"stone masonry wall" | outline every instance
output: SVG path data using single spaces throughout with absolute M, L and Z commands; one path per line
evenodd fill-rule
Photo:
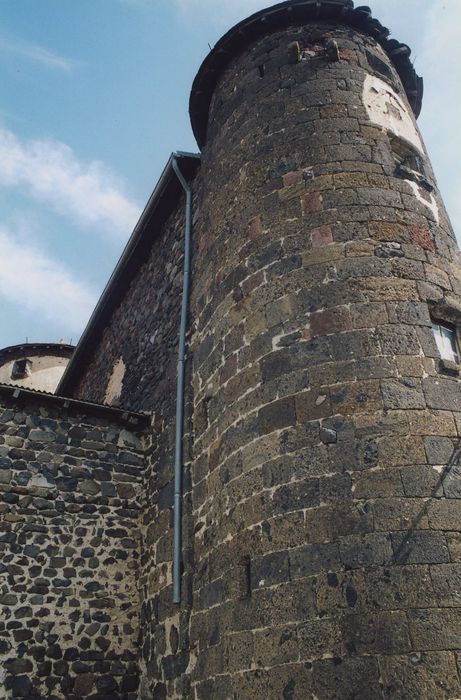
M 181 303 L 184 224 L 184 202 L 181 196 L 174 211 L 161 227 L 153 220 L 148 235 L 152 235 L 153 242 L 147 258 L 136 273 L 122 302 L 118 305 L 86 365 L 80 368 L 80 380 L 72 395 L 83 400 L 104 403 L 107 390 L 115 371 L 119 376 L 116 404 L 130 410 L 144 410 L 172 415 L 171 390 L 175 383 L 177 354 L 177 340 Z
M 458 455 L 461 424 L 461 387 L 453 368 L 442 367 L 431 331 L 431 317 L 460 322 L 461 276 L 456 245 L 426 153 L 397 74 L 386 54 L 371 38 L 347 28 L 318 24 L 270 34 L 232 61 L 220 81 L 213 100 L 200 174 L 194 184 L 194 246 L 187 382 L 183 605 L 172 606 L 171 576 L 175 372 L 181 283 L 183 202 L 154 239 L 152 251 L 108 325 L 88 367 L 83 368 L 78 397 L 102 401 L 109 385 L 122 405 L 155 413 L 155 435 L 145 472 L 141 558 L 141 698 L 328 700 L 336 698 L 454 700 L 459 697 L 461 522 Z M 324 48 L 331 37 L 339 43 L 339 61 L 334 62 Z M 301 61 L 294 63 L 292 45 L 299 41 Z
M 173 542 L 172 519 L 173 497 L 177 352 L 182 286 L 184 223 L 184 197 L 180 196 L 175 210 L 161 227 L 156 228 L 151 250 L 148 257 L 135 276 L 126 295 L 114 313 L 87 366 L 81 368 L 81 380 L 74 395 L 85 400 L 104 401 L 113 368 L 121 360 L 125 368 L 117 402 L 126 408 L 150 411 L 154 416 L 154 440 L 148 451 L 143 480 L 141 550 L 139 585 L 141 605 L 142 642 L 140 660 L 142 671 L 141 698 L 161 700 L 175 696 L 173 688 L 178 677 L 178 691 L 181 695 L 189 680 L 182 675 L 188 665 L 189 654 L 188 637 L 191 573 L 193 566 L 190 531 L 193 527 L 188 515 L 190 511 L 190 466 L 189 462 L 190 422 L 192 414 L 192 387 L 190 354 L 186 369 L 186 411 L 184 449 L 184 516 L 183 537 L 184 561 L 188 574 L 183 585 L 184 605 L 182 609 L 172 603 L 172 564 Z M 193 183 L 195 220 L 200 214 L 199 178 Z
M 24 393 L 15 399 L 0 388 L 0 694 L 4 699 L 39 698 L 50 700 L 136 700 L 139 681 L 138 653 L 139 607 L 137 584 L 139 565 L 139 512 L 143 457 L 142 420 L 133 418 L 129 424 L 118 417 L 95 414 L 88 408 L 66 408 L 49 397 Z
M 211 105 L 207 141 L 202 154 L 203 198 L 195 233 L 199 251 L 194 272 L 192 314 L 198 328 L 194 336 L 194 454 L 192 480 L 195 568 L 190 629 L 192 698 L 209 698 L 329 700 L 350 698 L 453 699 L 460 697 L 461 609 L 460 605 L 461 515 L 459 458 L 461 419 L 460 377 L 444 374 L 431 331 L 431 317 L 449 316 L 455 324 L 460 317 L 461 272 L 455 240 L 399 78 L 387 55 L 371 38 L 351 29 L 320 24 L 272 33 L 232 61 L 220 80 Z M 333 61 L 325 49 L 328 38 L 338 41 L 339 61 Z M 299 42 L 300 61 L 293 63 L 293 42 Z

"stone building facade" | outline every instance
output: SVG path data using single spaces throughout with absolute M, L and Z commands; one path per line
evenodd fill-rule
M 66 666 L 44 657 L 52 669 L 49 696 L 40 677 L 31 683 L 41 697 L 224 700 L 460 699 L 461 695 L 461 484 L 460 467 L 461 393 L 457 347 L 461 317 L 461 271 L 456 243 L 415 119 L 421 107 L 422 81 L 414 72 L 408 47 L 392 39 L 367 8 L 355 8 L 350 0 L 290 0 L 246 19 L 221 39 L 200 68 L 191 93 L 191 117 L 202 158 L 182 153 L 172 156 L 57 389 L 75 409 L 55 406 L 44 427 L 57 435 L 59 460 L 72 458 L 63 477 L 76 480 L 78 511 L 69 510 L 54 473 L 56 498 L 66 513 L 88 513 L 94 517 L 73 534 L 70 585 L 80 626 L 57 633 Z M 184 195 L 174 167 L 178 167 L 192 189 L 193 244 L 184 403 L 181 604 L 172 602 L 172 567 L 177 352 L 184 251 Z M 27 410 L 7 413 L 3 451 L 25 450 L 26 471 L 42 459 L 28 454 L 41 447 Z M 80 566 L 87 570 L 81 547 L 94 549 L 95 568 L 104 567 L 103 592 L 115 602 L 104 621 L 92 617 Z M 29 637 L 22 641 L 20 666 L 8 654 L 6 687 L 44 662 Z M 123 587 L 102 558 L 108 546 L 125 553 Z M 5 534 L 20 532 L 26 514 L 14 512 Z M 54 621 L 59 630 L 58 593 L 51 592 Z M 119 421 L 129 421 L 136 438 L 118 432 Z M 29 487 L 14 480 L 10 461 L 12 494 Z M 98 411 L 96 428 L 83 413 Z M 64 655 L 75 648 L 77 668 Z M 19 595 L 7 610 L 26 605 Z M 121 637 L 119 615 L 130 632 Z M 31 405 L 43 399 L 26 395 Z

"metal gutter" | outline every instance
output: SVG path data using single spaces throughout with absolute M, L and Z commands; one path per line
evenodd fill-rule
M 80 340 L 56 390 L 57 394 L 65 395 L 70 393 L 73 387 L 73 383 L 78 373 L 79 366 L 83 363 L 86 353 L 90 352 L 95 343 L 95 336 L 100 328 L 104 326 L 105 315 L 109 315 L 114 304 L 114 298 L 118 289 L 126 279 L 130 268 L 135 268 L 138 264 L 136 259 L 140 248 L 145 242 L 147 234 L 146 230 L 160 206 L 171 184 L 174 174 L 172 164 L 174 159 L 181 161 L 191 169 L 191 165 L 200 160 L 200 154 L 179 151 L 171 155 L 152 194 L 149 199 L 117 264 L 109 279 L 80 339 Z
M 174 534 L 173 557 L 173 603 L 181 603 L 181 575 L 182 553 L 182 508 L 183 492 L 182 483 L 183 479 L 184 393 L 186 343 L 187 320 L 189 301 L 191 254 L 192 219 L 192 192 L 178 165 L 177 154 L 173 154 L 172 167 L 186 194 L 185 217 L 183 283 L 179 337 L 177 372 L 176 413 L 175 440 L 174 489 Z

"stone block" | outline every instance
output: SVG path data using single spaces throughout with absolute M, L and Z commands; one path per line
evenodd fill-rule
M 389 306 L 389 318 L 391 323 L 409 324 L 415 326 L 425 326 L 430 328 L 432 323 L 427 303 L 425 303 L 414 301 L 409 301 L 407 302 L 400 302 Z
M 240 671 L 251 667 L 253 661 L 254 645 L 254 637 L 252 632 L 239 632 L 227 634 L 224 641 L 224 657 L 226 660 L 226 666 L 229 672 Z
M 414 328 L 402 325 L 389 325 L 379 329 L 379 336 L 383 354 L 389 355 L 419 355 L 421 350 L 418 336 Z
M 248 234 L 250 239 L 254 239 L 260 236 L 263 232 L 263 228 L 260 215 L 258 215 L 249 220 L 248 225 Z
M 321 192 L 310 192 L 301 196 L 301 208 L 302 216 L 305 217 L 315 213 L 322 212 L 324 207 L 323 206 L 323 198 Z
M 429 377 L 423 380 L 423 387 L 428 406 L 435 409 L 450 411 L 461 411 L 461 393 L 459 390 L 459 381 L 441 377 Z
M 442 471 L 440 476 L 443 481 L 443 491 L 446 497 L 452 499 L 461 499 L 461 465 L 455 463 Z
M 385 468 L 369 472 L 356 473 L 353 478 L 353 494 L 355 499 L 395 498 L 404 494 L 400 470 Z
M 232 679 L 232 694 L 213 694 L 199 697 L 208 700 L 212 698 L 251 698 L 255 700 L 266 700 L 270 697 L 279 698 L 286 700 L 304 700 L 312 694 L 312 671 L 303 664 L 288 663 L 274 668 L 260 668 L 240 674 L 234 675 Z
M 370 302 L 372 303 L 354 304 L 351 307 L 351 314 L 353 326 L 355 328 L 370 328 L 382 325 L 388 323 L 388 317 L 386 305 L 384 302 Z
M 408 613 L 410 631 L 413 641 L 415 649 L 419 651 L 454 650 L 459 650 L 461 647 L 461 609 L 457 608 L 450 608 L 446 609 L 412 610 Z
M 414 653 L 410 655 L 384 656 L 379 659 L 383 685 L 384 698 L 397 698 L 401 700 L 413 700 L 426 697 L 432 700 L 446 700 L 446 698 L 455 698 L 461 695 L 461 685 L 457 673 L 454 655 L 449 652 L 428 651 L 421 653 Z
M 426 511 L 426 503 L 420 499 L 398 498 L 380 498 L 373 503 L 372 507 L 374 518 L 375 527 L 376 531 L 408 530 L 415 526 L 419 529 L 424 529 L 429 527 L 428 519 Z
M 299 647 L 297 629 L 295 625 L 279 627 L 254 632 L 254 641 L 253 664 L 261 668 L 298 661 L 299 655 Z
M 342 633 L 342 639 L 350 655 L 380 654 L 385 655 L 407 653 L 411 648 L 407 619 L 404 612 L 385 611 L 375 614 L 349 614 L 342 617 L 340 622 Z
M 334 503 L 343 504 L 352 500 L 352 484 L 351 477 L 346 474 L 336 474 L 331 476 L 320 478 L 320 502 L 327 504 Z
M 268 304 L 265 309 L 268 328 L 279 325 L 292 317 L 296 306 L 296 299 L 295 295 L 286 295 Z
M 435 253 L 435 247 L 433 237 L 431 232 L 427 225 L 420 225 L 416 223 L 411 223 L 408 227 L 408 231 L 410 238 L 411 242 L 415 245 L 419 246 L 425 250 Z
M 288 581 L 290 577 L 289 570 L 289 563 L 288 552 L 283 551 L 271 553 L 261 558 L 251 560 L 251 586 L 253 589 L 271 586 Z
M 345 257 L 345 248 L 343 244 L 339 244 L 333 243 L 334 244 L 318 247 L 314 247 L 309 251 L 303 254 L 302 259 L 303 264 L 305 267 L 309 267 L 323 264 L 333 262 Z
M 387 535 L 378 533 L 351 537 L 346 540 L 340 542 L 340 558 L 343 565 L 348 569 L 353 569 L 377 566 L 382 566 L 390 563 L 392 559 L 392 553 L 390 539 Z
M 450 560 L 446 539 L 442 532 L 420 531 L 413 529 L 412 531 L 406 532 L 395 532 L 391 536 L 394 559 L 397 564 L 431 564 L 446 563 Z M 418 527 L 418 523 L 415 522 L 414 528 Z
M 303 624 L 299 625 L 297 629 L 298 651 L 301 660 L 310 662 L 330 656 L 339 656 L 343 648 L 340 625 L 338 619 L 332 619 L 324 616 L 323 619 L 315 619 Z
M 317 248 L 327 246 L 333 244 L 333 237 L 332 230 L 331 226 L 324 225 L 318 228 L 312 229 L 310 235 L 312 246 L 313 248 Z
M 382 691 L 380 683 L 380 673 L 377 660 L 371 657 L 356 658 L 340 655 L 334 658 L 315 662 L 313 669 L 314 687 L 315 697 L 324 700 L 343 700 L 347 698 L 361 698 L 369 700 L 382 700 Z
M 461 499 L 440 499 L 430 501 L 428 505 L 428 514 L 430 526 L 432 528 L 442 530 L 450 530 L 455 531 L 461 528 Z
M 321 311 L 311 314 L 309 318 L 311 337 L 333 334 L 352 329 L 352 323 L 349 309 L 346 307 L 334 307 L 334 308 Z
M 447 543 L 450 554 L 451 561 L 456 562 L 461 562 L 461 532 L 447 532 L 446 535 Z
M 404 437 L 400 436 L 392 437 L 387 436 L 379 439 L 379 464 L 389 467 L 394 466 L 403 466 L 419 464 L 425 464 L 426 458 L 423 441 L 421 437 L 415 436 Z
M 416 465 L 408 467 L 401 468 L 401 477 L 405 495 L 412 498 L 439 497 L 443 496 L 443 489 L 441 476 L 440 472 L 431 466 L 423 465 Z
M 330 403 L 328 393 L 324 393 L 321 389 L 319 390 L 312 389 L 312 390 L 296 395 L 295 400 L 297 422 L 301 423 L 305 423 L 329 416 L 331 413 Z
M 433 584 L 437 599 L 438 605 L 442 607 L 461 607 L 461 564 L 457 563 L 436 565 L 430 567 Z
M 293 397 L 287 397 L 267 405 L 260 409 L 258 415 L 259 434 L 262 435 L 296 424 L 295 401 Z
M 308 577 L 325 571 L 341 569 L 341 563 L 338 544 L 334 543 L 324 543 L 326 544 L 313 545 L 294 549 L 289 552 L 290 567 L 291 575 L 293 579 Z
M 367 588 L 367 603 L 374 609 L 382 609 L 393 610 L 400 609 L 405 611 L 412 608 L 423 608 L 436 606 L 436 595 L 430 573 L 429 566 L 425 565 L 412 566 L 382 567 L 368 570 L 364 572 L 364 576 Z
M 353 383 L 343 384 L 338 384 L 330 389 L 330 400 L 333 413 L 346 416 L 351 415 L 355 415 L 363 412 L 370 413 L 375 411 L 379 411 L 382 407 L 382 399 L 379 381 L 375 380 L 369 381 L 357 381 Z
M 454 447 L 453 441 L 450 438 L 437 436 L 430 436 L 425 438 L 425 447 L 427 458 L 427 462 L 431 465 L 449 465 L 451 459 L 453 455 Z

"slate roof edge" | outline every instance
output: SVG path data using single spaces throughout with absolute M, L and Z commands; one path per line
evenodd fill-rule
M 11 384 L 6 384 L 0 383 L 0 395 L 11 395 L 13 399 L 18 399 L 22 398 L 36 400 L 53 405 L 59 408 L 71 409 L 75 409 L 84 413 L 107 416 L 126 424 L 138 427 L 144 427 L 151 424 L 152 418 L 150 414 L 126 410 L 122 408 L 115 407 L 104 404 L 100 404 L 69 398 L 46 392 L 39 391 Z
M 183 190 L 177 179 L 172 167 L 173 159 L 177 159 L 186 177 L 190 180 L 195 174 L 200 161 L 200 155 L 178 151 L 171 155 L 139 219 L 117 264 L 108 281 L 68 364 L 56 390 L 57 395 L 70 395 L 76 381 L 80 365 L 90 353 L 95 343 L 99 333 L 103 330 L 116 304 L 120 301 L 134 274 L 145 259 L 142 252 L 152 244 L 148 234 L 148 226 L 154 218 L 167 194 L 176 202 L 183 194 Z M 156 225 L 159 229 L 172 207 L 165 206 L 167 213 L 162 212 Z
M 190 97 L 189 110 L 193 131 L 200 148 L 206 143 L 206 135 L 209 106 L 219 78 L 232 58 L 240 54 L 247 46 L 270 32 L 316 20 L 321 20 L 353 27 L 370 35 L 377 40 L 389 56 L 400 76 L 415 116 L 418 117 L 421 110 L 424 86 L 423 81 L 416 73 L 410 58 L 411 52 L 410 48 L 394 39 L 389 39 L 390 31 L 374 18 L 369 7 L 354 7 L 354 0 L 289 0 L 257 12 L 235 25 L 219 40 L 204 60 L 194 80 Z

